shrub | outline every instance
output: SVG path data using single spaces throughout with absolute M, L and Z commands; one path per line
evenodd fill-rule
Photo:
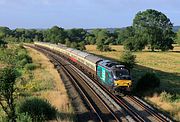
M 26 113 L 22 113 L 18 115 L 16 119 L 16 122 L 32 122 L 32 120 L 31 116 L 30 116 Z
M 18 62 L 18 64 L 22 67 L 24 67 L 27 63 L 28 65 L 28 60 L 25 58 Z
M 120 58 L 120 62 L 121 62 L 127 67 L 130 69 L 132 69 L 134 67 L 135 63 L 136 56 L 134 55 L 129 51 L 124 51 L 126 52 L 123 52 L 122 56 Z
M 172 102 L 179 102 L 180 100 L 180 95 L 178 94 L 172 94 L 165 91 L 164 91 L 160 94 L 161 100 L 161 101 Z
M 0 122 L 8 122 L 8 118 L 4 116 L 0 116 Z
M 14 97 L 15 89 L 15 83 L 16 79 L 18 76 L 17 70 L 13 67 L 5 67 L 5 68 L 0 70 L 0 107 L 2 107 L 2 110 L 6 113 L 8 121 L 12 121 L 14 122 L 15 120 L 16 115 L 15 114 L 15 95 Z
M 32 63 L 32 58 L 25 52 L 20 52 L 18 55 L 18 60 L 22 60 L 25 59 L 29 62 L 27 63 Z
M 103 51 L 107 52 L 105 51 L 111 51 L 111 47 L 108 45 L 103 45 Z
M 25 65 L 25 69 L 28 70 L 34 70 L 38 67 L 40 66 L 38 65 L 33 63 L 29 63 Z
M 136 90 L 139 91 L 144 91 L 158 87 L 159 87 L 160 83 L 160 79 L 153 73 L 145 73 L 138 81 L 136 86 Z
M 28 115 L 30 115 L 33 120 L 33 121 L 38 120 L 38 121 L 49 120 L 54 119 L 56 116 L 57 111 L 55 107 L 54 107 L 47 101 L 42 99 L 36 98 L 28 98 L 19 105 L 18 110 L 19 113 L 28 113 Z

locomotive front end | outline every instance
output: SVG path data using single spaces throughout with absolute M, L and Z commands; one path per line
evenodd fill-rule
M 114 86 L 114 90 L 117 91 L 121 91 L 119 92 L 126 91 L 131 91 L 132 85 L 132 81 L 129 70 L 122 65 L 116 65 L 116 68 L 113 69 Z

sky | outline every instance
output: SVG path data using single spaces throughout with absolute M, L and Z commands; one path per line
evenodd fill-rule
M 138 11 L 144 11 L 147 9 L 154 9 L 159 11 L 165 14 L 171 21 L 175 25 L 180 25 L 180 0 L 0 0 L 0 26 L 6 26 L 12 29 L 19 28 L 50 28 L 55 25 L 62 27 L 66 29 L 75 28 L 117 28 L 124 27 L 132 25 L 133 19 Z

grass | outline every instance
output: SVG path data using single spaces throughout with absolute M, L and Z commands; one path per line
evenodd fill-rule
M 57 119 L 59 121 L 69 121 L 69 120 L 73 121 L 74 117 L 74 112 L 63 83 L 56 69 L 54 69 L 54 65 L 47 59 L 47 57 L 33 49 L 29 48 L 28 49 L 29 55 L 32 57 L 33 63 L 38 64 L 39 67 L 40 65 L 40 68 L 36 68 L 36 69 L 32 71 L 33 77 L 31 80 L 31 83 L 34 82 L 32 83 L 39 82 L 35 84 L 39 84 L 38 88 L 40 88 L 34 92 L 33 95 L 36 96 L 47 99 L 50 103 L 58 109 L 59 113 L 64 113 L 62 117 L 62 114 L 58 114 Z M 51 121 L 55 121 L 57 120 L 53 120 Z
M 16 104 L 18 107 L 18 103 L 23 100 L 30 97 L 39 97 L 48 100 L 51 104 L 57 108 L 58 112 L 56 120 L 51 120 L 51 122 L 56 121 L 73 121 L 75 120 L 75 116 L 74 111 L 67 94 L 66 90 L 62 81 L 57 71 L 54 67 L 54 65 L 50 62 L 48 58 L 42 54 L 30 48 L 25 49 L 28 51 L 28 55 L 32 57 L 32 63 L 29 63 L 24 66 L 26 67 L 19 68 L 18 71 L 21 72 L 22 76 L 18 77 L 17 81 L 16 82 L 16 87 L 18 88 L 16 94 L 17 95 Z M 0 108 L 0 120 L 1 122 L 1 117 L 5 117 L 5 113 Z M 0 63 L 0 68 L 2 68 L 6 66 L 5 62 Z M 14 48 L 14 47 L 15 46 L 11 47 Z
M 161 80 L 160 88 L 150 92 L 150 94 L 148 93 L 145 94 L 145 98 L 156 106 L 157 106 L 161 109 L 166 111 L 171 115 L 178 121 L 180 121 L 180 102 L 174 102 L 162 101 L 161 98 L 160 93 L 163 91 L 167 91 L 172 94 L 176 94 L 180 95 L 180 46 L 176 45 L 172 51 L 162 52 L 158 51 L 154 52 L 151 52 L 146 49 L 141 52 L 133 52 L 134 55 L 136 55 L 136 65 L 132 71 L 132 76 L 135 81 L 136 81 L 146 72 L 154 72 Z M 114 46 L 110 46 L 117 51 L 105 52 L 101 52 L 97 50 L 95 45 L 87 45 L 86 48 L 88 52 L 110 59 L 118 61 L 119 60 L 122 53 L 124 51 L 123 46 L 118 45 Z

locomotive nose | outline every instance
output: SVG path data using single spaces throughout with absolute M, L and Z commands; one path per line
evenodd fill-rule
M 123 86 L 126 87 L 130 87 L 132 85 L 132 81 L 130 80 L 117 80 L 114 82 L 115 86 L 119 86 L 119 87 Z

